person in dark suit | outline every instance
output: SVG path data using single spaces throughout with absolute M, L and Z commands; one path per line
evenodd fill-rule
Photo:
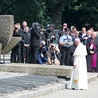
M 79 37 L 81 41 L 84 45 L 86 45 L 87 35 L 86 28 L 84 26 L 82 29 L 82 33 L 79 34 Z
M 25 27 L 25 31 L 23 37 L 24 42 L 23 43 L 23 55 L 25 63 L 29 63 L 30 62 L 29 55 L 30 51 L 29 53 L 30 47 L 30 43 L 31 37 L 30 39 L 31 36 L 29 31 L 29 27 L 27 27 L 29 26 Z
M 44 32 L 46 44 L 47 48 L 50 44 L 55 42 L 56 38 L 56 34 L 54 30 L 55 29 L 55 25 L 53 24 L 49 24 L 46 29 L 45 34 Z
M 94 72 L 98 72 L 98 61 L 97 63 L 98 59 L 98 38 L 95 36 L 97 36 L 96 32 L 92 32 L 91 37 L 87 39 L 86 45 L 88 54 L 87 57 L 87 71 L 93 72 L 92 71 Z
M 37 62 L 38 54 L 40 46 L 40 27 L 39 23 L 34 23 L 32 24 L 31 35 L 31 63 L 36 64 Z
M 17 45 L 12 49 L 11 56 L 11 62 L 17 63 L 15 62 L 21 63 L 21 41 L 19 41 Z M 13 37 L 21 37 L 21 35 L 19 31 L 20 29 L 20 24 L 18 23 L 14 25 L 14 28 Z
M 25 30 L 25 27 L 27 27 L 27 22 L 25 21 L 23 21 L 22 26 L 19 30 L 20 35 L 22 39 L 19 44 L 20 48 L 19 46 L 19 53 L 21 57 L 21 61 L 19 62 L 24 63 L 24 53 L 23 55 L 24 43 L 23 38 Z

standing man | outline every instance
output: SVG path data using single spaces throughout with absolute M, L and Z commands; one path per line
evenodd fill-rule
M 98 70 L 97 66 L 98 68 L 98 62 L 97 64 L 98 60 L 98 38 L 95 36 L 97 36 L 96 32 L 92 32 L 91 37 L 87 39 L 87 41 L 86 45 L 88 54 L 87 59 L 88 63 L 87 61 L 88 65 L 88 71 L 90 71 L 97 72 Z
M 39 49 L 40 47 L 40 27 L 39 23 L 34 23 L 32 24 L 31 37 L 31 63 L 36 64 L 37 62 Z
M 20 34 L 22 38 L 20 50 L 21 50 L 21 62 L 24 63 L 24 57 L 23 50 L 24 46 L 23 42 L 23 38 L 25 30 L 25 27 L 27 27 L 27 23 L 28 22 L 24 21 L 23 20 L 22 27 L 19 32 L 20 32 Z
M 11 54 L 11 62 L 17 63 L 15 62 L 21 63 L 21 55 L 20 44 L 20 40 L 17 45 L 12 49 Z M 14 37 L 21 37 L 19 32 L 20 28 L 20 24 L 18 23 L 14 25 L 13 36 Z
M 65 32 L 64 30 L 64 35 L 60 37 L 59 43 L 62 47 L 61 56 L 60 65 L 69 65 L 70 54 L 69 49 L 70 51 L 70 47 L 73 43 L 72 38 L 69 34 L 69 31 L 67 29 Z
M 75 38 L 75 43 L 77 47 L 76 48 L 74 54 L 74 61 L 73 66 L 74 64 L 73 69 L 73 70 L 70 83 L 69 88 L 76 89 L 77 90 L 84 89 L 88 89 L 87 73 L 87 71 L 86 58 L 87 52 L 86 47 L 79 41 L 81 40 L 77 38 L 76 40 Z
M 53 24 L 49 24 L 46 29 L 45 34 L 44 32 L 46 44 L 47 48 L 52 42 L 53 44 L 56 39 L 56 34 L 54 30 L 55 29 L 55 25 Z
M 62 30 L 65 31 L 67 30 L 67 23 L 63 23 L 63 25 Z
M 25 27 L 25 31 L 23 37 L 24 42 L 23 43 L 23 55 L 24 61 L 25 63 L 29 63 L 30 61 L 30 57 L 29 59 L 30 53 L 29 55 L 30 51 L 29 53 L 30 49 L 30 45 L 31 41 L 30 43 L 31 37 L 29 30 L 29 27 L 27 27 L 29 26 Z
M 86 42 L 87 38 L 86 40 L 87 35 L 86 28 L 84 26 L 82 29 L 82 33 L 80 33 L 79 37 L 81 41 L 85 46 L 86 44 Z

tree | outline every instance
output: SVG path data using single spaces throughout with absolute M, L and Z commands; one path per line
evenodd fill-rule
M 50 23 L 54 23 L 57 29 L 59 28 L 61 23 L 66 22 L 70 25 L 75 25 L 79 27 L 80 28 L 86 24 L 87 25 L 91 24 L 89 25 L 96 27 L 97 29 L 98 25 L 97 21 L 98 17 L 98 4 L 97 0 L 1 0 L 0 5 L 0 15 L 6 15 L 10 14 L 14 15 L 15 19 L 15 23 L 18 22 L 22 23 L 24 20 L 28 22 L 31 27 L 32 22 L 36 22 L 36 21 L 40 23 L 45 26 L 46 24 Z
M 97 0 L 78 0 L 77 2 L 70 6 L 72 7 L 68 8 L 68 6 L 66 11 L 66 8 L 63 14 L 63 16 L 62 21 L 66 21 L 69 25 L 73 25 L 77 26 L 80 31 L 82 29 L 80 28 L 84 26 L 87 27 L 87 29 L 91 27 L 95 27 L 95 29 L 98 28 L 98 22 L 97 24 L 98 19 L 97 21 L 98 17 L 98 13 L 97 15 L 98 11 L 98 4 Z M 66 12 L 67 14 L 67 16 L 64 15 Z
M 64 0 L 28 0 L 30 1 L 24 0 L 2 0 L 0 4 L 0 14 L 10 14 L 14 15 L 15 19 L 15 22 L 22 22 L 24 20 L 28 21 L 30 24 L 35 21 L 37 21 L 44 25 L 47 25 L 45 24 L 53 22 L 56 25 L 57 29 L 60 23 L 61 23 L 61 19 L 62 13 L 64 9 L 65 4 L 66 5 L 70 5 L 71 3 L 77 1 L 75 0 L 68 0 L 70 1 Z
M 65 5 L 66 6 L 71 7 L 69 6 L 78 0 L 46 0 L 46 2 L 47 8 L 49 12 L 51 17 L 52 17 L 52 20 L 56 27 L 57 28 L 59 28 L 59 26 L 61 23 L 62 14 L 64 10 Z

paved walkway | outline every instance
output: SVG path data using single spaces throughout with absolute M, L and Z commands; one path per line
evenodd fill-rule
M 96 79 L 96 80 L 89 83 L 89 89 L 87 90 L 69 90 L 67 89 L 55 92 L 48 94 L 44 96 L 36 97 L 37 98 L 98 98 L 98 79 Z
M 51 76 L 46 76 L 32 75 L 20 73 L 14 73 L 4 72 L 0 72 L 0 98 L 21 98 L 22 95 L 22 97 L 23 98 L 33 98 L 31 97 L 23 97 L 23 96 L 27 96 L 29 93 L 29 96 L 33 96 L 32 94 L 34 93 L 34 97 L 35 96 L 37 96 L 39 92 L 41 93 L 41 91 L 39 90 L 43 89 L 43 92 L 42 93 L 46 93 L 44 92 L 48 93 L 48 87 L 51 87 L 55 85 L 54 89 L 55 87 L 55 89 L 58 88 L 57 90 L 59 90 L 64 89 L 64 85 L 66 84 L 62 84 L 58 83 L 60 81 L 65 79 L 58 79 L 57 77 Z M 53 88 L 50 89 L 53 90 Z
M 14 73 L 4 72 L 0 72 L 0 98 L 32 98 L 36 97 L 41 98 L 45 98 L 43 97 L 37 97 L 39 96 L 51 93 L 51 92 L 55 92 L 60 90 L 64 90 L 65 88 L 65 86 L 68 81 L 66 81 L 63 79 L 58 78 L 53 76 L 46 76 L 32 75 L 20 73 Z M 89 81 L 94 80 L 94 78 L 97 78 L 97 74 L 95 73 L 91 74 L 93 73 L 89 73 L 88 75 L 89 79 Z M 51 97 L 45 97 L 48 98 L 68 98 L 66 97 L 55 97 L 54 95 Z M 65 94 L 67 95 L 71 92 L 67 90 L 64 91 L 66 91 L 69 92 Z M 71 98 L 73 97 L 68 97 Z

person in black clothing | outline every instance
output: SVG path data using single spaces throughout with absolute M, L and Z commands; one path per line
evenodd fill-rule
M 21 56 L 20 52 L 21 54 L 20 46 L 20 42 L 12 49 L 11 54 L 11 62 L 17 63 L 15 62 L 21 62 Z M 21 37 L 19 32 L 20 26 L 20 24 L 18 23 L 16 24 L 15 24 L 13 33 L 13 37 Z
M 29 27 L 27 27 L 29 26 L 25 27 L 25 31 L 23 37 L 23 42 L 24 40 L 23 44 L 24 48 L 23 46 L 23 56 L 25 60 L 25 63 L 29 63 L 30 61 L 29 55 L 30 51 L 29 53 L 30 47 L 30 38 L 31 36 L 29 31 Z
M 87 58 L 87 71 L 90 72 L 98 72 L 98 43 L 97 32 L 92 32 L 91 30 L 92 34 L 91 32 L 91 37 L 88 38 L 86 43 L 87 53 L 88 53 Z
M 27 27 L 27 22 L 25 21 L 23 21 L 22 26 L 19 30 L 19 33 L 22 39 L 20 42 L 19 53 L 21 56 L 21 61 L 19 62 L 24 63 L 24 56 L 23 52 L 24 46 L 23 38 L 25 30 L 26 25 Z
M 32 24 L 31 35 L 31 61 L 30 62 L 34 64 L 38 63 L 37 62 L 38 54 L 40 46 L 40 27 L 39 23 L 34 23 Z
M 85 27 L 82 28 L 82 33 L 79 33 L 79 37 L 81 41 L 85 46 L 86 44 L 87 36 L 87 32 Z
M 54 24 L 49 24 L 46 29 L 45 34 L 44 32 L 45 38 L 45 39 L 47 47 L 51 44 L 49 43 L 53 43 L 56 39 L 56 35 L 54 30 L 55 26 Z
M 74 58 L 74 56 L 73 55 L 76 48 L 76 46 L 74 42 L 73 45 L 71 45 L 69 50 L 70 54 L 70 60 L 69 65 L 72 66 L 73 66 Z
M 39 64 L 43 64 L 47 62 L 48 61 L 47 56 L 47 49 L 45 41 L 41 41 L 40 46 L 40 47 L 38 55 L 38 60 L 37 60 Z

